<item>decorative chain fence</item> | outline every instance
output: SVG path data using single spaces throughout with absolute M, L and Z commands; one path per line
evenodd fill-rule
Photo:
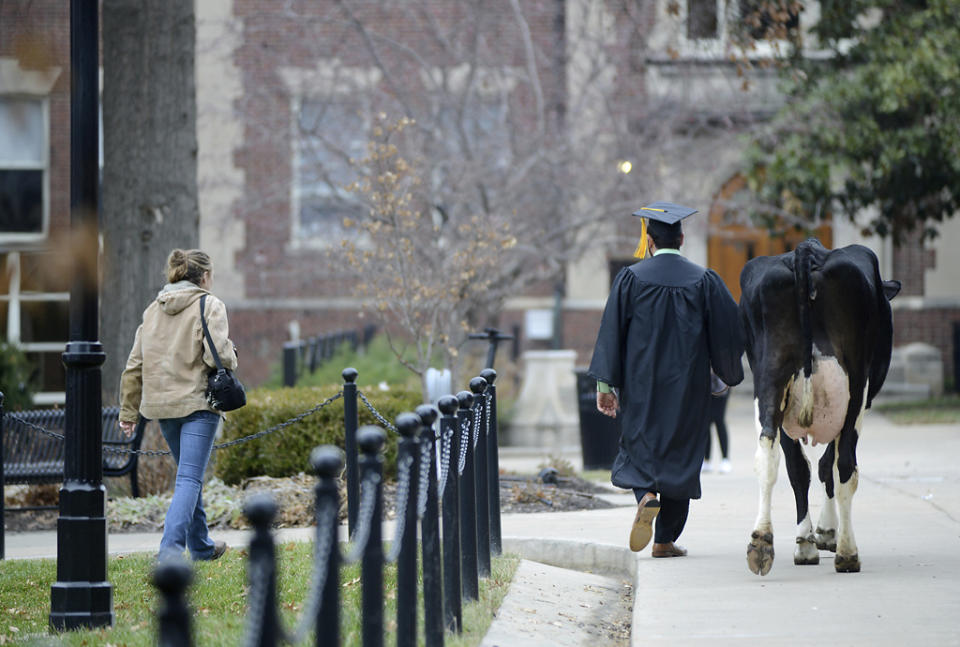
M 278 508 L 270 494 L 257 494 L 246 501 L 244 511 L 254 528 L 247 566 L 249 589 L 244 647 L 271 647 L 280 643 L 299 644 L 313 631 L 316 645 L 340 645 L 339 572 L 341 565 L 360 561 L 362 593 L 362 644 L 366 647 L 382 647 L 384 635 L 383 571 L 385 563 L 397 563 L 396 644 L 401 647 L 417 645 L 417 600 L 423 598 L 424 640 L 427 647 L 442 647 L 446 633 L 463 630 L 462 603 L 479 597 L 479 578 L 489 576 L 491 556 L 501 553 L 495 373 L 491 368 L 470 382 L 470 390 L 441 398 L 436 407 L 424 404 L 413 413 L 401 413 L 391 425 L 355 387 L 356 371 L 344 370 L 345 389 L 335 397 L 345 397 L 345 453 L 331 445 L 316 447 L 309 462 L 319 481 L 316 489 L 316 532 L 310 581 L 294 630 L 285 628 L 278 610 L 276 587 L 276 550 L 270 528 Z M 159 645 L 183 645 L 190 632 L 186 598 L 190 566 L 173 559 L 159 564 L 154 578 L 164 601 L 159 613 Z M 386 555 L 383 547 L 382 452 L 387 433 L 379 426 L 356 427 L 357 396 L 386 429 L 398 434 L 396 517 L 392 541 Z M 357 477 L 352 498 L 348 493 L 348 509 L 352 509 L 349 544 L 339 544 L 340 495 L 337 481 L 345 466 Z M 418 590 L 418 527 L 421 538 L 422 595 Z M 350 446 L 358 450 L 352 459 Z
M 397 646 L 417 645 L 417 523 L 422 537 L 424 627 L 426 647 L 443 646 L 444 631 L 462 631 L 462 601 L 479 599 L 479 577 L 489 577 L 491 556 L 501 552 L 495 371 L 487 369 L 469 382 L 469 389 L 439 399 L 437 407 L 423 405 L 414 413 L 401 413 L 392 425 L 356 387 L 357 371 L 345 368 L 343 389 L 315 406 L 283 422 L 244 437 L 215 445 L 217 450 L 252 441 L 294 425 L 340 398 L 344 399 L 344 452 L 333 446 L 316 447 L 309 460 L 318 478 L 316 509 L 317 528 L 311 577 L 302 613 L 292 633 L 283 627 L 277 608 L 275 546 L 270 529 L 278 508 L 269 494 L 252 496 L 243 509 L 255 529 L 250 545 L 248 567 L 249 593 L 244 645 L 248 647 L 274 646 L 280 642 L 299 643 L 314 629 L 317 645 L 339 645 L 339 570 L 341 564 L 361 561 L 363 646 L 371 647 L 383 645 L 383 564 L 397 563 Z M 191 578 L 190 567 L 179 561 L 163 561 L 154 572 L 154 582 L 161 593 L 159 645 L 188 645 L 191 637 L 185 594 Z M 398 481 L 394 535 L 387 555 L 382 551 L 382 451 L 386 438 L 383 428 L 398 435 Z M 341 548 L 338 538 L 339 489 L 336 481 L 346 465 L 349 544 Z M 9 412 L 5 418 L 58 442 L 65 436 Z M 161 456 L 171 452 L 104 446 L 104 453 Z M 357 398 L 381 425 L 359 428 Z
M 212 446 L 215 451 L 258 439 L 291 426 L 299 422 L 344 396 L 342 390 L 317 405 L 285 421 L 258 432 Z M 46 429 L 41 426 L 20 417 L 13 413 L 5 413 L 3 418 L 17 422 L 25 427 L 48 437 L 63 441 L 66 436 Z M 106 453 L 124 454 L 146 456 L 156 456 L 171 455 L 170 450 L 149 450 L 131 449 L 108 446 L 103 446 L 102 451 Z

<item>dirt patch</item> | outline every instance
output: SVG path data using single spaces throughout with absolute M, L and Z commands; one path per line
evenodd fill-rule
M 525 476 L 503 475 L 500 484 L 501 513 L 522 513 L 555 512 L 612 508 L 612 504 L 596 495 L 605 493 L 610 494 L 613 490 L 576 477 L 548 477 L 548 482 L 533 476 Z
M 254 492 L 270 492 L 278 502 L 277 527 L 313 526 L 315 477 L 303 474 L 285 478 L 259 477 L 248 479 L 238 486 L 228 486 L 214 478 L 204 486 L 204 501 L 210 528 L 248 528 L 249 524 L 242 512 L 243 501 Z M 575 477 L 565 477 L 547 474 L 545 481 L 534 475 L 503 475 L 500 485 L 501 512 L 506 513 L 536 513 L 611 508 L 612 504 L 596 495 L 604 493 L 612 493 L 612 489 Z M 15 507 L 57 504 L 59 485 L 48 486 L 8 486 L 5 499 L 8 508 L 5 518 L 5 530 L 12 532 L 56 529 L 58 510 L 20 511 L 8 509 Z M 108 498 L 107 509 L 110 532 L 140 532 L 161 530 L 171 494 L 167 493 L 134 499 L 127 497 Z M 385 518 L 391 519 L 396 517 L 396 481 L 389 481 L 383 485 Z M 346 518 L 346 504 L 342 503 L 340 514 L 341 520 Z M 341 482 L 341 501 L 346 502 L 345 487 Z

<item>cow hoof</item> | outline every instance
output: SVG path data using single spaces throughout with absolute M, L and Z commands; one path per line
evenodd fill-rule
M 832 552 L 836 552 L 836 533 L 835 529 L 824 530 L 824 529 L 818 527 L 815 532 L 817 549 L 824 550 Z
M 763 576 L 769 573 L 774 559 L 773 537 L 772 533 L 761 533 L 754 531 L 751 536 L 752 537 L 747 549 L 747 560 L 749 569 L 755 574 Z
M 819 553 L 816 546 L 816 542 L 812 534 L 805 537 L 796 537 L 797 546 L 794 555 L 794 561 L 795 565 L 819 565 Z
M 835 570 L 839 573 L 853 573 L 860 572 L 860 564 L 858 554 L 848 556 L 836 555 L 835 560 Z

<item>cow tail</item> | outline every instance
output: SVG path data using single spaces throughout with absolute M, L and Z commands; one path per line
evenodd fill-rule
M 798 414 L 798 423 L 804 427 L 809 427 L 813 421 L 812 364 L 812 354 L 811 287 L 812 248 L 804 241 L 794 251 L 794 267 L 797 301 L 798 316 L 800 323 L 802 338 L 803 368 L 803 375 L 801 379 L 800 410 Z

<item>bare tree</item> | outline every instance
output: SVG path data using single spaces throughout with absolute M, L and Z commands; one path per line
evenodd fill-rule
M 506 233 L 516 244 L 499 250 L 481 276 L 484 288 L 457 295 L 455 323 L 445 328 L 443 346 L 456 352 L 464 342 L 466 329 L 494 323 L 506 299 L 529 291 L 550 294 L 571 264 L 586 255 L 627 247 L 615 224 L 663 179 L 660 159 L 695 150 L 709 132 L 738 129 L 743 121 L 713 119 L 702 106 L 651 98 L 645 90 L 645 46 L 655 2 L 456 1 L 412 0 L 373 3 L 341 0 L 334 3 L 282 3 L 243 14 L 244 45 L 238 57 L 256 61 L 257 72 L 247 75 L 242 98 L 237 105 L 246 129 L 246 147 L 267 161 L 247 165 L 247 188 L 241 209 L 256 213 L 294 213 L 291 233 L 247 215 L 251 230 L 238 262 L 257 266 L 247 283 L 248 291 L 270 296 L 280 284 L 297 296 L 314 296 L 344 287 L 328 280 L 341 266 L 360 273 L 359 284 L 374 286 L 384 265 L 371 262 L 362 268 L 343 262 L 341 238 L 356 255 L 373 243 L 364 227 L 378 222 L 369 194 L 348 189 L 360 177 L 370 135 L 382 112 L 390 124 L 408 118 L 398 153 L 413 167 L 420 182 L 413 192 L 411 208 L 422 220 L 420 247 L 441 254 L 467 244 L 469 231 L 479 241 Z M 293 184 L 272 181 L 269 173 L 278 164 L 290 167 Z M 376 290 L 359 290 L 369 304 L 378 304 Z M 260 253 L 271 261 L 257 263 L 258 251 L 271 246 L 283 253 Z M 713 161 L 706 153 L 695 160 L 707 168 Z M 632 160 L 634 173 L 624 174 L 623 160 Z M 269 167 L 261 177 L 249 171 Z M 289 288 L 291 274 L 299 285 Z

